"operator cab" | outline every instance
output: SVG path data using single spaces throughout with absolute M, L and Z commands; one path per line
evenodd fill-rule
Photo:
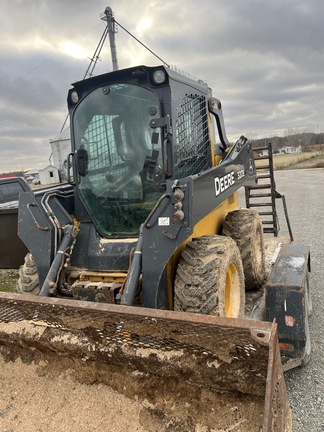
M 79 178 L 78 191 L 81 199 L 91 218 L 94 222 L 99 232 L 108 237 L 138 236 L 138 227 L 146 218 L 162 192 L 154 187 L 153 180 L 161 177 L 162 156 L 160 135 L 152 137 L 150 122 L 153 116 L 161 117 L 158 97 L 151 90 L 132 84 L 120 83 L 99 87 L 90 92 L 75 109 L 72 120 Z M 151 179 L 151 189 L 148 183 Z
M 210 168 L 210 147 L 208 137 L 207 110 L 206 99 L 207 88 L 164 67 L 154 68 L 142 66 L 113 72 L 76 83 L 69 93 L 68 100 L 71 122 L 71 133 L 75 172 L 74 178 L 79 198 L 102 237 L 121 238 L 137 237 L 140 225 L 144 222 L 165 190 L 166 178 L 183 177 L 200 172 L 204 166 Z M 176 149 L 172 144 L 172 134 L 176 135 Z M 171 126 L 171 118 L 177 118 L 175 124 Z M 190 115 L 193 111 L 195 118 Z

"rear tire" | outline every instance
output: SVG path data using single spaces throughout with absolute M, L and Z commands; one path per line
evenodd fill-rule
M 229 213 L 226 217 L 223 226 L 223 235 L 230 237 L 235 241 L 240 251 L 244 270 L 245 280 L 245 286 L 247 290 L 254 289 L 259 289 L 263 284 L 265 277 L 265 254 L 262 223 L 258 213 L 249 209 L 240 209 Z
M 174 285 L 174 309 L 178 311 L 183 311 L 216 316 L 239 318 L 244 318 L 245 296 L 243 268 L 239 250 L 233 240 L 222 236 L 211 235 L 195 238 L 187 244 L 181 255 L 177 269 Z
M 20 267 L 19 272 L 19 278 L 16 285 L 16 291 L 20 293 L 26 293 L 34 295 L 38 294 L 40 290 L 39 284 L 38 273 L 36 265 L 33 257 L 29 252 L 25 257 L 24 264 Z

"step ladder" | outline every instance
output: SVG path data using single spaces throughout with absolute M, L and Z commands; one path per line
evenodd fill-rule
M 285 197 L 276 191 L 276 186 L 274 176 L 273 161 L 272 144 L 268 143 L 266 146 L 258 147 L 252 149 L 255 157 L 257 178 L 257 185 L 251 187 L 249 186 L 245 187 L 246 208 L 255 208 L 261 217 L 264 233 L 271 233 L 277 238 L 279 230 L 279 225 L 276 207 L 276 199 L 282 199 L 283 206 L 290 238 L 293 242 L 293 237 L 290 225 L 287 209 Z

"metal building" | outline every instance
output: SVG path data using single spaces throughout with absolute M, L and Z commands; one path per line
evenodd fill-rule
M 64 180 L 66 179 L 67 171 L 67 159 L 68 155 L 71 151 L 70 127 L 68 126 L 53 139 L 50 142 L 52 154 L 53 165 L 60 171 L 61 179 Z

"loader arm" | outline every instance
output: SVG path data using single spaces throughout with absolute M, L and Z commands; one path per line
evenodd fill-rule
M 223 203 L 227 203 L 225 211 L 229 211 L 231 198 L 239 188 L 245 185 L 252 185 L 256 183 L 255 167 L 250 142 L 242 139 L 238 141 L 221 164 L 196 176 L 192 176 L 174 181 L 167 181 L 167 189 L 164 198 L 154 210 L 143 229 L 142 266 L 142 279 L 143 301 L 145 307 L 160 308 L 167 309 L 168 305 L 164 269 L 173 253 L 191 237 L 198 234 L 199 226 L 206 225 L 201 229 L 205 234 L 218 232 L 220 228 L 221 218 L 217 217 L 211 218 L 212 222 L 208 222 L 208 217 L 218 210 Z M 176 210 L 179 203 L 181 203 L 181 212 Z

